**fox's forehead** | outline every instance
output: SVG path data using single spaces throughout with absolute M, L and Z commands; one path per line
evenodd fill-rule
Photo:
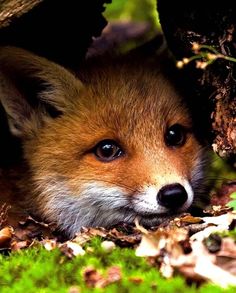
M 80 143 L 85 142 L 85 149 L 103 139 L 114 139 L 123 142 L 128 142 L 135 145 L 139 142 L 157 145 L 163 139 L 163 135 L 167 128 L 176 123 L 182 124 L 187 127 L 191 127 L 191 122 L 187 111 L 181 99 L 170 83 L 162 75 L 150 73 L 143 75 L 139 73 L 131 71 L 127 72 L 122 71 L 115 74 L 109 72 L 103 75 L 98 74 L 92 78 L 85 84 L 83 93 L 78 98 L 70 113 L 66 113 L 62 119 L 62 124 L 67 126 L 71 133 L 79 137 Z
M 109 128 L 117 132 L 122 129 L 127 133 L 131 133 L 135 130 L 149 132 L 153 129 L 158 129 L 161 131 L 167 126 L 177 123 L 190 127 L 191 121 L 187 110 L 180 96 L 170 82 L 160 73 L 149 72 L 141 70 L 137 72 L 131 69 L 127 70 L 121 70 L 117 72 L 110 72 L 94 75 L 85 86 L 84 93 L 77 101 L 76 114 L 86 120 L 86 124 L 93 123 L 93 127 L 97 126 L 100 128 Z

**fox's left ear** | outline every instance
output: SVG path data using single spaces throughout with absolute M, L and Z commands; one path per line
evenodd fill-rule
M 0 101 L 7 115 L 10 130 L 15 136 L 22 137 L 32 136 L 43 124 L 48 117 L 54 117 L 61 114 L 72 105 L 74 100 L 79 96 L 82 88 L 82 84 L 74 75 L 64 68 L 44 58 L 35 55 L 22 49 L 13 47 L 0 47 Z

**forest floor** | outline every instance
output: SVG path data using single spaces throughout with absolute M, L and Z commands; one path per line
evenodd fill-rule
M 236 212 L 231 208 L 224 205 L 232 191 L 236 189 L 236 183 L 232 182 L 221 188 L 221 193 L 212 197 L 213 206 L 204 212 L 203 217 L 195 217 L 186 213 L 159 226 L 154 229 L 147 230 L 139 225 L 138 221 L 133 225 L 122 224 L 110 229 L 98 228 L 85 228 L 72 240 L 63 239 L 62 235 L 55 233 L 53 226 L 36 221 L 30 217 L 19 223 L 18 227 L 14 229 L 6 224 L 7 212 L 7 206 L 1 208 L 0 215 L 0 263 L 0 292 L 85 292 L 93 290 L 97 292 L 103 291 L 110 292 L 148 292 L 179 292 L 183 290 L 187 292 L 235 292 L 236 286 Z

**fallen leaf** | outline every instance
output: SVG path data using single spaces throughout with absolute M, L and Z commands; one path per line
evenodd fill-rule
M 83 256 L 85 253 L 85 251 L 80 244 L 77 243 L 72 241 L 68 241 L 60 245 L 59 246 L 60 249 L 67 257 L 72 258 L 75 256 Z
M 230 200 L 230 195 L 234 192 L 236 191 L 236 180 L 231 180 L 233 181 L 229 181 L 223 184 L 222 185 L 217 191 L 217 193 L 212 196 L 211 199 L 211 204 L 214 205 L 218 205 L 225 206 Z
M 180 243 L 184 241 L 188 238 L 188 231 L 183 228 L 171 227 L 165 228 L 160 228 L 155 231 L 148 231 L 142 227 L 141 230 L 143 234 L 141 242 L 137 248 L 135 252 L 137 256 L 147 256 L 151 257 L 158 256 L 164 251 L 168 253 L 173 257 L 177 257 L 180 254 L 184 253 L 183 249 Z M 140 230 L 140 226 L 139 227 Z
M 92 267 L 88 267 L 84 270 L 83 275 L 84 280 L 88 288 L 103 288 L 109 285 L 110 284 L 120 281 L 122 276 L 121 275 L 121 271 L 120 267 L 116 266 L 111 266 L 113 267 L 108 268 L 106 274 L 102 275 L 102 274 L 98 272 L 98 270 Z
M 120 281 L 122 276 L 121 274 L 121 270 L 120 267 L 116 266 L 111 266 L 113 267 L 109 267 L 107 271 L 107 275 L 106 279 L 107 281 L 107 285 L 111 284 L 112 283 Z
M 0 248 L 10 248 L 10 243 L 12 239 L 13 235 L 13 228 L 9 226 L 7 227 L 6 227 L 0 230 Z
M 189 214 L 185 215 L 184 213 L 184 215 L 178 218 L 176 218 L 172 221 L 177 225 L 175 226 L 182 227 L 186 225 L 186 224 L 190 224 L 201 223 L 202 221 L 203 220 L 199 217 L 195 217 Z
M 230 211 L 232 210 L 232 208 L 224 205 L 212 205 L 211 208 L 203 211 L 205 214 L 208 214 L 212 216 L 219 216 L 225 214 Z
M 31 241 L 27 240 L 23 241 L 15 241 L 11 242 L 11 249 L 12 251 L 16 251 L 21 249 L 29 247 L 31 243 Z
M 57 241 L 54 239 L 43 239 L 41 242 L 46 250 L 50 251 L 56 248 L 57 246 Z
M 20 221 L 18 227 L 15 228 L 15 238 L 19 240 L 20 241 L 29 240 L 33 241 L 33 239 L 41 240 L 42 239 L 47 237 L 50 238 L 54 238 L 53 231 L 54 231 L 54 227 L 46 223 L 37 221 L 30 216 L 28 216 L 24 221 Z
M 120 231 L 116 228 L 113 228 L 109 230 L 100 227 L 98 228 L 83 228 L 81 232 L 76 234 L 78 235 L 72 240 L 82 245 L 91 240 L 93 237 L 98 236 L 104 239 L 104 240 L 108 240 L 113 242 L 118 245 L 124 247 L 131 247 L 139 243 L 141 239 L 141 234 L 139 231 L 132 228 L 129 232 L 130 234 L 126 235 L 124 231 Z
M 235 258 L 236 260 L 236 241 L 231 238 L 227 237 L 222 239 L 221 249 L 222 250 L 218 251 L 217 256 L 222 256 L 226 257 Z
M 216 255 L 208 252 L 201 241 L 194 241 L 192 244 L 192 253 L 187 257 L 186 255 L 182 255 L 179 259 L 171 259 L 171 265 L 178 269 L 181 273 L 186 274 L 187 277 L 191 277 L 194 280 L 207 280 L 212 282 L 224 288 L 225 288 L 231 285 L 236 285 L 236 277 L 219 266 L 215 264 L 216 262 Z
M 189 238 L 192 240 L 197 240 L 201 242 L 202 241 L 206 238 L 210 236 L 212 233 L 225 231 L 228 230 L 232 222 L 236 217 L 236 214 L 233 212 L 228 212 L 227 214 L 219 215 L 221 216 L 209 217 L 203 217 L 202 219 L 205 223 L 209 225 L 208 227 L 194 234 Z
M 87 287 L 92 288 L 103 288 L 105 285 L 105 280 L 102 275 L 98 272 L 98 270 L 92 267 L 88 267 L 84 270 L 83 274 L 83 278 Z

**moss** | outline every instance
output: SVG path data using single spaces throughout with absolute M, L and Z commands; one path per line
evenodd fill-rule
M 79 287 L 82 292 L 90 292 L 92 289 L 87 288 L 83 279 L 83 269 L 88 266 L 93 266 L 103 273 L 105 272 L 107 268 L 113 265 L 120 267 L 122 272 L 122 280 L 118 283 L 112 284 L 105 288 L 105 292 L 134 292 L 138 289 L 138 292 L 180 292 L 184 290 L 184 292 L 223 292 L 220 288 L 209 284 L 203 286 L 197 289 L 195 285 L 189 286 L 185 284 L 185 280 L 178 276 L 167 280 L 161 277 L 158 271 L 155 267 L 151 267 L 144 258 L 139 258 L 135 256 L 134 249 L 124 248 L 117 248 L 110 252 L 104 252 L 100 245 L 100 241 L 97 237 L 89 245 L 94 249 L 94 253 L 88 253 L 84 256 L 69 259 L 58 250 L 48 251 L 41 247 L 32 248 L 12 253 L 8 256 L 0 255 L 1 268 L 0 281 L 0 293 L 11 292 L 68 292 L 69 288 L 73 286 Z M 140 278 L 144 281 L 138 285 L 130 281 L 130 277 Z M 94 292 L 101 292 L 101 289 L 94 289 Z M 234 292 L 229 289 L 224 292 Z

